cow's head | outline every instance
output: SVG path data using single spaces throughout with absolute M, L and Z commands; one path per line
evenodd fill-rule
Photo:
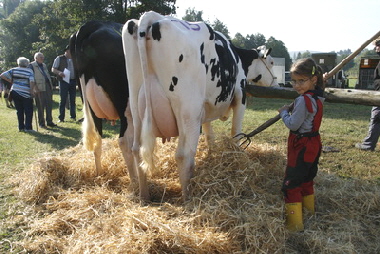
M 252 61 L 252 64 L 248 67 L 247 80 L 248 82 L 252 82 L 256 85 L 263 86 L 278 86 L 277 79 L 274 74 L 273 70 L 274 62 L 273 58 L 269 55 L 271 51 L 271 48 L 267 49 L 265 46 L 261 46 L 256 49 L 257 54 L 257 58 Z

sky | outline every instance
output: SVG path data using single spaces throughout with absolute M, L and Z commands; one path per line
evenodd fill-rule
M 259 33 L 264 35 L 266 39 L 272 37 L 283 42 L 289 52 L 310 50 L 308 51 L 328 52 L 349 49 L 355 51 L 380 30 L 380 0 L 318 0 L 314 1 L 302 0 L 273 0 L 265 1 L 243 0 L 176 0 L 177 18 L 182 18 L 188 8 L 193 8 L 197 11 L 203 11 L 202 19 L 211 23 L 217 18 L 225 24 L 229 31 L 229 35 L 233 38 L 238 31 L 244 36 Z M 371 44 L 366 48 L 373 49 L 373 45 Z

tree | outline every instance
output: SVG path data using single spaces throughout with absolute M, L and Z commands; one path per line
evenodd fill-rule
M 211 26 L 215 31 L 219 31 L 220 32 L 228 38 L 226 39 L 230 39 L 229 32 L 227 26 L 222 22 L 218 19 L 216 19 L 212 24 Z
M 245 48 L 245 46 L 246 38 L 240 33 L 236 33 L 234 38 L 232 39 L 232 43 L 236 46 L 240 48 Z
M 270 37 L 267 41 L 266 43 L 266 47 L 272 49 L 271 52 L 271 56 L 274 57 L 285 58 L 285 69 L 288 70 L 290 69 L 290 66 L 292 62 L 290 58 L 290 56 L 286 47 L 285 48 L 285 44 L 280 40 L 276 40 L 274 37 Z
M 203 21 L 202 14 L 203 16 L 203 11 L 197 11 L 193 8 L 189 8 L 185 10 L 185 15 L 182 19 L 190 22 Z
M 139 18 L 144 11 L 153 10 L 164 15 L 175 13 L 175 0 L 75 0 L 50 0 L 42 1 L 2 0 L 4 10 L 5 3 L 18 1 L 22 3 L 16 9 L 15 13 L 0 22 L 0 56 L 4 58 L 0 60 L 0 66 L 5 67 L 14 66 L 15 60 L 21 55 L 30 58 L 37 51 L 42 51 L 45 56 L 45 61 L 47 65 L 51 64 L 56 55 L 63 53 L 63 48 L 68 44 L 70 36 L 79 29 L 79 27 L 89 20 L 105 20 L 123 23 L 132 18 Z
M 300 57 L 296 59 L 304 58 L 308 58 L 311 57 L 311 52 L 308 50 L 307 50 L 302 53 L 300 53 Z
M 6 18 L 15 11 L 16 7 L 17 8 L 21 2 L 24 2 L 24 0 L 1 0 L 0 3 L 0 19 L 2 19 Z
M 28 1 L 19 5 L 13 13 L 6 19 L 1 20 L 0 24 L 2 33 L 0 35 L 0 51 L 2 58 L 2 67 L 6 68 L 15 67 L 17 58 L 21 56 L 31 59 L 34 53 L 31 46 L 34 42 L 39 41 L 39 26 L 31 22 L 34 16 L 42 12 L 42 9 L 45 4 L 39 1 Z
M 346 49 L 348 50 L 340 50 L 337 54 L 337 63 L 340 63 L 342 60 L 346 58 L 352 53 L 350 49 Z M 354 59 L 350 61 L 343 67 L 343 69 L 345 72 L 349 69 L 353 67 L 354 67 L 355 63 L 354 64 Z
M 264 35 L 259 33 L 255 34 L 257 35 L 250 34 L 252 35 L 248 35 L 244 38 L 240 33 L 236 33 L 234 38 L 232 39 L 232 43 L 236 46 L 246 49 L 254 49 L 258 48 L 258 47 L 266 44 L 266 39 Z

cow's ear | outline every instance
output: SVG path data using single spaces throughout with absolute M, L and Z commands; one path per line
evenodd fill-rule
M 266 57 L 266 49 L 265 45 L 261 45 L 263 46 L 260 46 L 257 48 L 259 55 L 260 58 Z
M 272 48 L 270 48 L 266 51 L 265 55 L 265 59 L 268 55 L 270 55 Z

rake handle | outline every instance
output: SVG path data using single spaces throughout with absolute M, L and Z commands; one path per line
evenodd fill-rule
M 272 118 L 271 118 L 258 127 L 254 130 L 248 134 L 247 135 L 248 137 L 252 137 L 266 129 L 275 123 L 279 120 L 281 119 L 281 118 L 280 114 L 279 114 Z

